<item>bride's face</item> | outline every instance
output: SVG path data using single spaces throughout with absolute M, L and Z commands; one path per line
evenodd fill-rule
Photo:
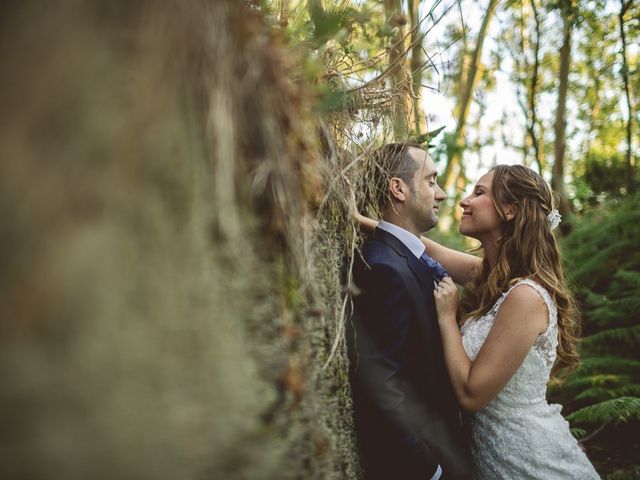
M 479 179 L 474 188 L 471 194 L 460 202 L 463 212 L 459 228 L 460 233 L 466 236 L 478 239 L 482 242 L 495 241 L 500 237 L 502 230 L 502 220 L 499 215 L 492 198 L 491 193 L 491 186 L 494 172 L 490 171 Z

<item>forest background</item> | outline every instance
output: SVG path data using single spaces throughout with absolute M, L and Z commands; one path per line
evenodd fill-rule
M 640 319 L 639 71 L 640 7 L 635 1 L 290 0 L 94 1 L 67 0 L 44 12 L 42 3 L 8 1 L 0 5 L 0 264 L 0 412 L 0 477 L 5 478 L 361 478 L 353 432 L 344 335 L 354 288 L 349 272 L 361 238 L 349 210 L 350 183 L 361 209 L 371 214 L 371 152 L 384 142 L 410 140 L 430 147 L 449 198 L 434 238 L 456 248 L 473 248 L 456 233 L 457 203 L 480 173 L 496 163 L 523 163 L 540 172 L 560 195 L 563 221 L 558 232 L 570 281 L 583 311 L 582 363 L 578 370 L 550 383 L 550 400 L 563 404 L 563 414 L 603 479 L 640 478 L 640 359 Z

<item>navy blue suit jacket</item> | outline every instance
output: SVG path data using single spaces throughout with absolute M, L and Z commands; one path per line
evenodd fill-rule
M 352 325 L 348 339 L 355 422 L 366 479 L 429 479 L 439 463 L 443 469 L 446 480 L 470 478 L 468 446 L 461 425 L 458 407 L 445 366 L 433 295 L 433 277 L 424 264 L 416 258 L 400 240 L 383 230 L 376 229 L 372 238 L 365 242 L 361 258 L 355 259 L 354 282 L 362 291 L 354 300 L 355 308 Z

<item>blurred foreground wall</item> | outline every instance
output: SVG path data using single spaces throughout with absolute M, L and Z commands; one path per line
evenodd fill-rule
M 340 273 L 345 240 L 316 219 L 315 213 L 327 183 L 307 94 L 287 79 L 292 60 L 276 40 L 266 34 L 259 19 L 238 0 L 186 1 L 3 2 L 0 8 L 0 442 L 0 479 L 219 479 L 355 478 L 356 472 L 343 344 L 339 341 L 333 360 L 323 369 L 337 334 L 341 311 Z

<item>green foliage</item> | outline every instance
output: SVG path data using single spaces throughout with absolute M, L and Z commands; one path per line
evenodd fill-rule
M 330 10 L 325 10 L 322 6 L 320 0 L 310 0 L 308 4 L 309 13 L 312 26 L 312 34 L 310 40 L 312 45 L 317 48 L 329 40 L 335 38 L 344 37 L 347 35 L 347 31 L 354 19 L 356 11 L 351 8 L 334 8 Z
M 585 356 L 582 361 L 581 365 L 575 375 L 582 374 L 590 375 L 595 374 L 604 374 L 605 369 L 616 373 L 606 373 L 610 375 L 627 374 L 636 371 L 640 368 L 640 361 L 635 360 L 635 359 L 623 358 L 611 355 L 612 356 Z M 611 348 L 613 345 L 603 345 L 604 348 Z
M 584 338 L 581 345 L 582 363 L 563 383 L 551 385 L 551 401 L 558 401 L 564 405 L 566 417 L 571 423 L 575 434 L 585 442 L 593 461 L 607 465 L 605 471 L 617 471 L 616 475 L 630 475 L 635 467 L 632 456 L 640 447 L 637 436 L 629 438 L 629 432 L 640 428 L 640 363 L 636 352 L 640 350 L 640 196 L 636 195 L 617 202 L 608 201 L 580 220 L 572 234 L 563 241 L 570 279 L 582 308 Z M 604 460 L 614 455 L 615 461 Z
M 352 101 L 347 91 L 337 88 L 329 86 L 319 88 L 320 96 L 317 109 L 323 113 L 327 113 L 348 110 Z
M 575 123 L 568 125 L 569 135 L 581 139 L 571 167 L 574 174 L 571 182 L 574 189 L 576 204 L 579 209 L 600 203 L 607 198 L 623 198 L 626 193 L 626 171 L 625 152 L 627 148 L 625 130 L 627 110 L 621 107 L 621 101 L 624 94 L 619 24 L 619 2 L 613 8 L 605 2 L 599 1 L 581 3 L 578 26 L 582 34 L 576 37 L 574 61 L 572 67 L 573 77 L 571 90 L 576 102 Z M 638 10 L 633 8 L 627 14 L 625 27 L 628 41 L 637 43 L 637 35 L 640 30 L 632 28 L 634 24 L 630 19 L 638 16 Z M 638 55 L 628 55 L 628 72 L 631 83 L 637 83 L 637 76 L 640 71 L 637 67 Z M 635 153 L 635 177 L 637 177 L 639 156 Z M 638 109 L 637 98 L 632 100 L 633 110 Z
M 632 347 L 640 342 L 640 325 L 633 325 L 635 326 L 627 327 L 611 328 L 592 335 L 583 340 L 583 347 L 591 351 L 604 350 L 611 349 L 610 345 L 622 345 Z M 630 299 L 634 301 L 636 299 Z
M 424 149 L 432 148 L 436 145 L 430 143 L 436 136 L 444 130 L 445 126 L 443 126 L 428 132 L 409 138 L 409 141 L 415 143 L 423 145 Z
M 625 396 L 605 401 L 580 409 L 566 417 L 570 421 L 589 423 L 609 423 L 626 422 L 630 420 L 640 420 L 640 398 Z
M 640 270 L 640 252 L 638 248 L 638 239 L 640 239 L 640 198 L 636 195 L 623 202 L 609 204 L 593 211 L 590 215 L 577 224 L 574 233 L 564 241 L 565 251 L 571 252 L 567 259 L 572 279 L 578 288 L 588 292 L 580 292 L 593 300 L 595 296 L 607 294 L 602 300 L 622 298 L 629 298 L 629 293 L 638 289 Z M 596 315 L 589 315 L 595 319 Z
M 620 152 L 615 152 L 608 154 L 599 151 L 593 147 L 587 153 L 585 157 L 584 174 L 584 180 L 595 194 L 609 193 L 613 196 L 619 196 L 624 193 L 623 185 L 625 181 L 626 165 L 624 159 L 624 155 Z M 624 131 L 622 128 L 617 128 L 618 136 L 620 140 Z
M 622 471 L 617 471 L 610 474 L 606 476 L 606 480 L 636 480 L 640 479 L 640 466 L 636 466 L 628 470 Z

